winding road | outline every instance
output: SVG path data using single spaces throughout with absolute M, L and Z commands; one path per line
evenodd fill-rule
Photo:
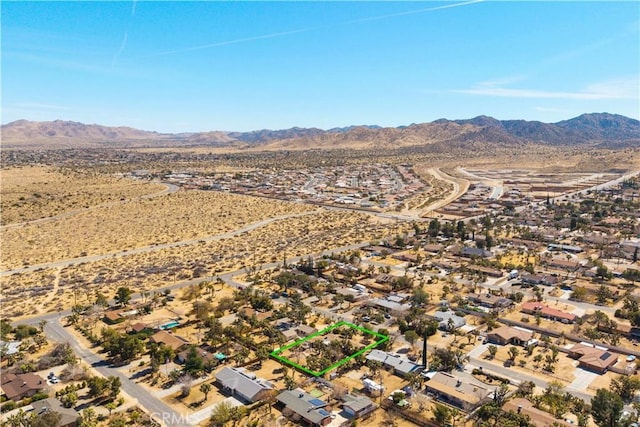
M 438 168 L 431 168 L 427 171 L 432 174 L 435 178 L 452 184 L 453 188 L 452 192 L 445 198 L 437 201 L 425 208 L 421 210 L 421 216 L 424 216 L 429 213 L 445 206 L 453 202 L 466 193 L 469 187 L 470 183 L 468 180 L 453 177 L 445 173 Z
M 64 328 L 60 322 L 61 318 L 69 314 L 69 309 L 58 313 L 51 313 L 22 319 L 14 323 L 36 325 L 42 320 L 47 322 L 44 329 L 48 338 L 57 342 L 69 342 L 77 355 L 102 375 L 120 377 L 122 384 L 122 390 L 137 400 L 138 404 L 163 425 L 178 426 L 193 426 L 188 417 L 178 413 L 115 367 L 109 366 L 101 355 L 81 344 L 74 335 Z M 250 224 L 237 230 L 211 236 L 158 245 L 147 246 L 135 249 L 58 261 L 10 270 L 0 272 L 0 276 L 4 276 L 48 268 L 59 268 L 79 263 L 96 261 L 108 258 L 119 257 L 194 244 L 203 241 L 213 241 L 236 236 L 265 226 L 275 221 L 317 213 L 317 210 L 304 213 L 285 215 L 267 219 Z M 471 364 L 504 376 L 513 376 L 513 371 L 476 358 L 471 358 Z M 156 291 L 173 290 L 210 280 L 211 276 L 184 281 L 157 289 Z M 230 286 L 237 288 L 244 287 L 242 283 L 235 281 L 232 277 L 245 273 L 244 268 L 219 275 L 221 279 Z M 356 249 L 369 245 L 368 241 L 321 252 L 310 256 L 319 256 Z M 640 173 L 636 171 L 604 184 L 597 185 L 598 189 L 611 186 Z M 547 382 L 538 378 L 518 373 L 521 380 L 531 380 L 541 387 L 546 387 Z M 86 210 L 65 213 L 60 216 L 35 220 L 42 222 L 78 214 Z M 155 197 L 177 191 L 179 187 L 171 186 L 161 193 L 157 193 L 145 197 Z M 459 183 L 454 183 L 453 200 L 464 193 Z M 570 390 L 576 395 L 588 401 L 591 397 L 579 390 Z M 258 267 L 261 270 L 275 267 L 281 264 L 276 262 L 264 264 Z M 288 259 L 292 263 L 309 256 L 305 255 Z M 326 315 L 325 310 L 314 310 Z M 488 285 L 487 288 L 500 287 L 495 285 Z M 27 223 L 10 225 L 17 227 Z M 572 305 L 579 305 L 573 301 Z

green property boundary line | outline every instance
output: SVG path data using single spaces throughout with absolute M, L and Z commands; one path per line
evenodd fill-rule
M 326 373 L 341 366 L 349 361 L 389 340 L 389 336 L 378 333 L 366 328 L 344 321 L 340 321 L 321 330 L 305 337 L 297 340 L 290 344 L 286 345 L 271 352 L 270 356 L 282 363 L 292 366 L 301 371 L 312 376 L 317 377 L 322 376 Z M 369 334 L 375 336 L 378 340 L 361 349 L 355 353 L 338 361 L 321 371 L 313 371 L 296 363 L 279 354 L 299 345 L 311 339 L 325 334 L 342 326 L 347 326 L 353 329 L 361 331 Z

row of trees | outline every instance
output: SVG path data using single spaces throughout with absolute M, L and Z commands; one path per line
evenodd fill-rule
M 590 404 L 564 390 L 562 383 L 551 381 L 542 394 L 533 396 L 534 384 L 526 381 L 520 384 L 514 395 L 530 399 L 535 407 L 550 413 L 559 419 L 563 419 L 567 413 L 573 413 L 577 418 L 577 426 L 584 427 L 588 425 L 590 417 L 598 427 L 627 427 L 638 421 L 637 413 L 640 409 L 639 403 L 632 403 L 636 410 L 636 415 L 624 413 L 624 404 L 632 402 L 635 395 L 640 389 L 640 378 L 622 375 L 612 380 L 609 389 L 598 389 Z M 504 401 L 495 401 L 481 407 L 477 413 L 477 425 L 483 427 L 494 426 L 511 427 L 534 426 L 525 415 L 506 413 L 500 409 Z

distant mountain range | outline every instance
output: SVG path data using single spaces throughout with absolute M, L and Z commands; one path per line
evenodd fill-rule
M 112 147 L 116 148 L 135 147 L 208 146 L 235 149 L 310 149 L 353 148 L 393 148 L 432 144 L 475 147 L 483 143 L 511 146 L 527 144 L 539 144 L 557 146 L 588 145 L 598 147 L 640 147 L 640 121 L 619 115 L 606 113 L 594 113 L 555 123 L 519 120 L 498 120 L 484 115 L 466 120 L 453 120 L 441 119 L 431 122 L 398 127 L 354 126 L 324 130 L 316 128 L 293 128 L 281 130 L 259 130 L 248 132 L 231 132 L 217 131 L 193 133 L 168 134 L 144 131 L 128 127 L 109 127 L 93 124 L 89 125 L 71 121 L 33 122 L 22 120 L 3 125 L 1 129 L 2 148 L 31 148 Z

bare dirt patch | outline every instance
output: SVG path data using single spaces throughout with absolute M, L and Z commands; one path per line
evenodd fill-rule
M 90 171 L 74 171 L 44 166 L 15 167 L 2 170 L 2 197 L 0 203 L 2 214 L 1 225 L 5 225 L 48 217 L 107 203 L 127 200 L 162 191 L 166 187 L 158 183 L 152 183 L 107 175 L 100 175 Z

